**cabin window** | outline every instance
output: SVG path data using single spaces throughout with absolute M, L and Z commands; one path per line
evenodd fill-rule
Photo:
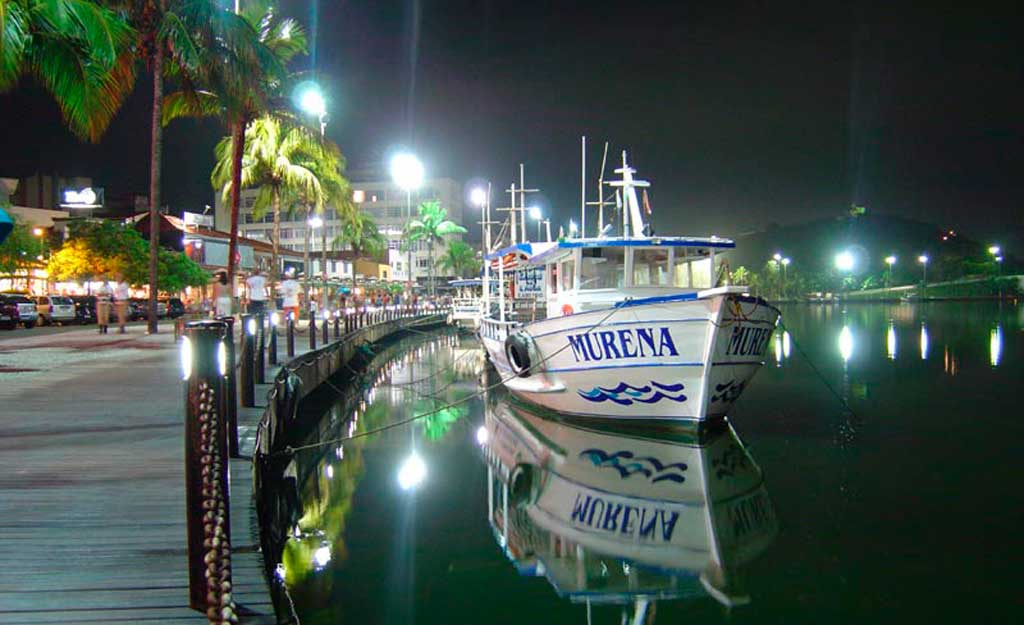
M 625 247 L 600 247 L 598 248 L 583 248 L 581 259 L 581 281 L 578 288 L 582 289 L 622 288 L 625 274 Z
M 659 248 L 645 249 L 641 248 L 634 251 L 633 268 L 633 286 L 669 286 L 669 250 L 665 248 Z
M 702 250 L 697 253 L 690 252 L 688 256 L 684 256 L 681 252 L 677 251 L 674 263 L 673 280 L 674 286 L 682 288 L 707 289 L 712 287 L 712 259 Z
M 571 260 L 561 263 L 559 270 L 561 273 L 561 291 L 573 290 L 573 281 L 575 270 L 575 261 Z

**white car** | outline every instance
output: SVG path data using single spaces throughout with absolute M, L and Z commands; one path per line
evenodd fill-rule
M 38 297 L 36 301 L 36 307 L 39 317 L 39 323 L 45 325 L 71 323 L 76 320 L 76 315 L 74 303 L 69 297 L 56 295 Z

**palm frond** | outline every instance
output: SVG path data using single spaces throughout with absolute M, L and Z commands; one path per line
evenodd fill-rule
M 0 4 L 0 93 L 15 86 L 22 73 L 26 49 L 30 42 L 29 16 L 25 8 L 19 3 L 2 0 Z
M 162 124 L 166 126 L 173 120 L 185 117 L 213 117 L 221 115 L 223 111 L 220 98 L 212 92 L 200 90 L 194 91 L 176 91 L 165 96 L 162 109 Z

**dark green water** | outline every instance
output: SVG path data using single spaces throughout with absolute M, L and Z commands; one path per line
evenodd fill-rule
M 767 364 L 737 404 L 728 429 L 702 441 L 617 436 L 545 421 L 511 404 L 500 390 L 409 425 L 298 455 L 298 512 L 278 570 L 301 623 L 602 623 L 963 622 L 1019 622 L 1024 616 L 1024 560 L 1020 390 L 1024 372 L 1024 309 L 1010 305 L 945 303 L 924 305 L 793 306 L 783 310 L 788 340 L 781 334 Z M 537 509 L 556 488 L 546 471 L 517 484 L 508 512 L 508 539 L 503 529 L 501 466 L 542 456 L 572 472 L 577 454 L 574 446 L 644 450 L 663 459 L 686 460 L 685 481 L 677 486 L 686 506 L 671 530 L 689 542 L 676 552 L 670 544 L 641 553 L 597 531 L 575 535 L 538 521 Z M 481 386 L 483 362 L 473 338 L 412 338 L 379 357 L 383 367 L 357 399 L 338 403 L 324 418 L 319 439 L 380 427 L 475 393 Z M 621 478 L 598 470 L 573 490 L 610 499 L 669 492 L 640 472 Z M 802 356 L 803 351 L 854 412 L 847 413 Z M 488 440 L 477 440 L 482 425 Z

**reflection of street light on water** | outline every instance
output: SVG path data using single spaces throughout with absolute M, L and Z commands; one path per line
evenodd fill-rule
M 888 328 L 886 337 L 887 345 L 887 355 L 890 360 L 895 360 L 897 352 L 897 338 L 895 328 L 893 322 L 890 322 Z
M 919 340 L 920 347 L 921 360 L 927 360 L 929 345 L 929 338 L 926 324 L 922 321 Z
M 405 491 L 412 490 L 421 484 L 425 479 L 427 472 L 427 468 L 421 457 L 416 452 L 412 452 L 405 460 L 399 470 L 397 478 L 400 488 Z
M 997 367 L 999 364 L 1001 359 L 1002 343 L 1002 335 L 1001 326 L 998 325 L 990 331 L 990 363 L 992 367 Z
M 852 356 L 854 348 L 854 339 L 851 331 L 849 327 L 844 325 L 840 333 L 838 341 L 838 347 L 844 363 L 848 362 Z

